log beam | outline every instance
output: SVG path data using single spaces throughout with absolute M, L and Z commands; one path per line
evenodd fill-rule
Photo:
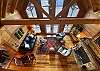
M 51 16 L 42 8 L 43 7 L 39 5 L 37 1 L 38 0 L 32 0 L 31 2 L 33 3 L 38 10 L 39 11 L 45 14 L 49 19 L 53 19 L 52 16 Z
M 8 25 L 30 25 L 37 24 L 37 23 L 41 25 L 44 24 L 42 25 L 47 24 L 54 24 L 54 23 L 62 25 L 63 24 L 100 24 L 100 19 L 92 19 L 78 18 L 60 18 L 55 20 L 45 19 L 27 19 L 13 20 L 1 20 L 1 24 Z

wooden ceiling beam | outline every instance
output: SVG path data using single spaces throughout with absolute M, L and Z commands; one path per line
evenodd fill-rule
M 64 11 L 62 12 L 61 17 L 66 18 L 68 14 L 69 10 L 69 9 L 72 4 L 67 7 L 64 6 L 68 5 L 71 1 L 72 0 L 64 0 L 63 7 Z M 65 8 L 67 9 L 64 9 Z
M 100 24 L 100 19 L 92 19 L 78 18 L 60 18 L 55 20 L 45 19 L 27 19 L 13 20 L 1 20 L 1 24 L 8 25 L 28 25 L 39 24 L 41 25 L 44 24 L 42 25 L 47 24 L 54 24 L 54 23 L 62 25 L 63 24 Z
M 1 11 L 2 15 L 2 18 L 5 18 L 6 14 L 6 12 L 7 0 L 3 0 L 2 7 L 2 11 L 1 9 L 2 13 Z
M 41 10 L 37 8 L 35 4 L 36 14 L 37 12 L 37 18 L 42 19 L 43 17 L 43 15 L 42 11 L 39 11 Z M 40 24 L 41 33 L 43 34 L 47 34 L 45 32 L 45 28 L 44 30 L 45 26 L 46 25 L 42 25 Z M 38 3 L 41 7 L 41 0 L 37 0 Z
M 38 0 L 31 0 L 31 1 L 35 6 L 38 10 L 38 11 L 43 13 L 50 19 L 55 19 L 47 13 L 42 7 L 42 6 L 39 5 L 37 1 Z
M 61 12 L 60 12 L 55 16 L 57 17 L 62 16 L 62 15 L 66 9 L 70 9 L 68 8 L 73 4 L 74 0 L 70 0 L 72 1 L 64 7 Z
M 49 8 L 49 13 L 54 19 L 55 15 L 56 4 L 56 0 L 49 0 L 50 7 Z
M 36 6 L 35 4 L 35 6 L 37 17 L 37 18 L 41 19 L 39 18 L 43 18 L 43 14 L 42 13 Z M 37 0 L 38 3 L 41 7 L 41 1 L 39 0 Z

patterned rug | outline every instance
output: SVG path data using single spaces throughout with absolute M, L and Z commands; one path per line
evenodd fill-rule
M 41 44 L 40 48 L 38 48 L 36 53 L 39 54 L 48 54 L 50 52 L 50 48 L 55 48 L 57 40 L 54 38 L 46 38 L 46 42 L 44 42 L 44 44 L 39 43 Z

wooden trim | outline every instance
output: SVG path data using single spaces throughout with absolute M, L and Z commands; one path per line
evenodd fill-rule
M 60 18 L 55 20 L 45 19 L 27 19 L 13 20 L 1 20 L 1 24 L 6 25 L 28 25 L 39 24 L 41 25 L 44 24 L 42 25 L 47 24 L 54 24 L 54 23 L 62 25 L 63 24 L 100 24 L 100 19 L 92 19 L 78 18 Z
M 49 10 L 49 14 L 53 17 L 55 17 L 55 12 L 56 4 L 56 0 L 49 0 L 50 5 Z

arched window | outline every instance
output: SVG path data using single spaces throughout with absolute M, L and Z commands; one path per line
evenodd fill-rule
M 30 2 L 29 2 L 26 9 L 26 12 L 29 18 L 36 18 L 37 16 L 36 11 L 34 5 L 35 4 L 33 4 Z
M 79 8 L 77 4 L 75 2 L 69 9 L 68 16 L 66 17 L 77 17 L 79 10 Z

